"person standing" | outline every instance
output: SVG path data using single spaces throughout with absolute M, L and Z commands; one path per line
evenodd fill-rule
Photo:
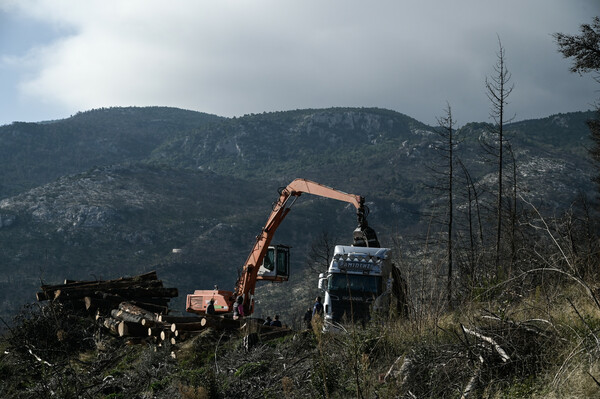
M 206 309 L 206 314 L 210 315 L 214 315 L 215 313 L 214 302 L 215 302 L 214 298 L 211 298 L 208 305 Z
M 305 326 L 307 329 L 311 329 L 312 310 L 310 307 L 309 307 L 305 313 L 303 319 Z
M 237 319 L 244 316 L 243 300 L 243 296 L 239 296 L 236 301 L 234 305 L 233 314 L 233 319 Z
M 321 297 L 319 296 L 318 296 L 315 301 L 315 304 L 313 305 L 312 318 L 313 318 L 316 316 L 322 316 L 323 312 L 323 305 L 321 301 Z

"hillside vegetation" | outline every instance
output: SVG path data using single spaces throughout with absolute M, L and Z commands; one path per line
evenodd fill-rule
M 239 269 L 263 224 L 280 187 L 301 176 L 340 190 L 365 196 L 370 209 L 369 222 L 377 231 L 383 244 L 391 247 L 400 233 L 408 249 L 412 234 L 427 231 L 427 213 L 439 207 L 440 195 L 429 187 L 436 184 L 432 170 L 440 159 L 436 129 L 397 112 L 367 108 L 340 108 L 267 113 L 230 119 L 167 107 L 99 109 L 80 113 L 68 119 L 42 123 L 15 123 L 0 127 L 0 163 L 5 177 L 0 188 L 0 239 L 3 244 L 0 254 L 0 316 L 9 321 L 23 303 L 28 303 L 40 282 L 55 283 L 65 279 L 110 278 L 157 269 L 169 285 L 178 286 L 183 293 L 215 284 L 231 290 Z M 549 214 L 566 209 L 580 191 L 589 191 L 590 166 L 581 154 L 586 144 L 586 121 L 593 113 L 572 113 L 508 125 L 515 156 L 520 190 Z M 335 201 L 303 196 L 276 235 L 277 242 L 293 246 L 292 280 L 302 285 L 307 252 L 321 233 L 327 232 L 342 244 L 350 243 L 355 221 L 352 209 Z M 487 124 L 469 123 L 460 129 L 462 140 L 458 152 L 480 194 L 483 207 L 493 199 L 493 160 L 485 159 L 479 140 L 487 135 Z M 278 288 L 267 285 L 258 289 L 276 293 Z M 457 200 L 467 202 L 466 188 Z M 313 271 L 311 288 L 313 296 L 316 276 Z M 185 249 L 173 256 L 172 248 Z
M 0 340 L 0 396 L 14 398 L 47 397 L 74 398 L 232 398 L 236 397 L 335 398 L 357 397 L 362 398 L 594 398 L 600 394 L 599 306 L 595 278 L 578 279 L 568 267 L 573 258 L 565 257 L 557 246 L 553 255 L 562 260 L 555 267 L 525 271 L 499 284 L 491 285 L 470 301 L 462 301 L 455 311 L 442 310 L 434 292 L 405 319 L 392 314 L 377 315 L 365 326 L 348 324 L 344 334 L 324 334 L 316 320 L 312 329 L 302 330 L 283 338 L 261 342 L 248 350 L 244 348 L 244 332 L 208 330 L 179 345 L 134 344 L 106 333 L 91 319 L 56 302 L 44 307 L 32 306 L 23 311 L 12 329 Z
M 227 398 L 231 397 L 346 398 L 534 398 L 593 397 L 600 395 L 600 327 L 598 222 L 590 179 L 592 169 L 585 156 L 587 113 L 556 115 L 540 120 L 516 122 L 507 126 L 510 146 L 501 205 L 501 242 L 497 245 L 495 156 L 482 150 L 482 142 L 495 144 L 488 124 L 470 123 L 458 130 L 456 188 L 453 194 L 453 261 L 449 264 L 448 207 L 439 129 L 392 111 L 363 108 L 289 111 L 228 119 L 173 109 L 118 108 L 92 111 L 48 124 L 16 124 L 0 127 L 3 151 L 18 157 L 6 162 L 11 178 L 0 201 L 0 291 L 5 332 L 0 343 L 0 397 L 121 398 Z M 299 320 L 316 293 L 317 274 L 325 268 L 332 244 L 349 244 L 356 221 L 353 209 L 344 203 L 303 195 L 278 232 L 275 241 L 293 246 L 292 278 L 287 284 L 258 286 L 256 318 L 278 313 L 296 333 L 245 348 L 245 332 L 208 329 L 176 346 L 130 341 L 109 334 L 87 315 L 63 302 L 29 304 L 40 283 L 57 283 L 65 279 L 104 279 L 156 270 L 168 286 L 179 288 L 180 300 L 170 303 L 173 313 L 182 312 L 185 293 L 215 286 L 231 289 L 241 265 L 277 197 L 277 189 L 300 176 L 341 190 L 366 196 L 370 223 L 383 245 L 393 248 L 394 261 L 407 283 L 409 315 L 377 314 L 365 325 L 346 324 L 345 334 L 323 334 L 317 320 L 309 330 Z

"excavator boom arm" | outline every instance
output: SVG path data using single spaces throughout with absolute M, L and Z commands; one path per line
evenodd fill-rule
M 258 279 L 259 270 L 267 253 L 269 245 L 278 227 L 289 212 L 292 205 L 301 194 L 306 193 L 347 202 L 352 204 L 357 209 L 358 225 L 354 232 L 354 245 L 361 246 L 380 247 L 374 230 L 369 227 L 366 221 L 364 198 L 358 195 L 348 194 L 306 179 L 296 179 L 286 187 L 279 190 L 280 195 L 272 210 L 247 259 L 242 268 L 242 272 L 236 283 L 234 291 L 214 290 L 197 290 L 192 294 L 187 295 L 186 308 L 187 312 L 202 313 L 206 312 L 208 300 L 214 301 L 214 310 L 221 312 L 226 312 L 231 310 L 236 298 L 243 297 L 244 314 L 249 315 L 253 313 L 254 309 L 253 299 L 255 286 Z
M 361 209 L 364 205 L 364 198 L 358 195 L 348 194 L 306 179 L 296 179 L 288 185 L 286 189 L 293 193 L 295 192 L 300 193 L 306 193 L 328 198 L 334 199 L 347 202 L 353 204 L 357 210 Z
M 251 314 L 253 311 L 253 303 L 252 298 L 254 294 L 254 290 L 258 276 L 258 272 L 265 256 L 269 245 L 277 229 L 290 210 L 291 205 L 301 194 L 305 193 L 338 200 L 350 203 L 356 207 L 360 226 L 366 226 L 366 221 L 364 213 L 364 198 L 357 195 L 345 193 L 309 180 L 303 179 L 296 179 L 286 187 L 280 191 L 280 196 L 262 230 L 261 234 L 257 236 L 256 242 L 243 266 L 241 274 L 236 284 L 235 291 L 235 297 L 243 296 L 245 314 Z

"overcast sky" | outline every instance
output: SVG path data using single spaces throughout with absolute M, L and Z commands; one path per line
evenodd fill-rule
M 170 106 L 227 116 L 295 109 L 335 107 L 377 107 L 395 110 L 432 125 L 449 102 L 459 126 L 472 121 L 489 121 L 489 105 L 484 88 L 485 76 L 493 76 L 500 37 L 514 85 L 508 110 L 519 120 L 543 117 L 558 113 L 592 109 L 600 87 L 590 76 L 569 73 L 570 62 L 561 57 L 551 35 L 556 32 L 578 34 L 580 25 L 600 14 L 600 0 L 421 0 L 417 1 L 297 0 L 175 0 L 0 0 L 0 125 L 18 121 L 39 121 L 65 118 L 79 111 L 112 106 Z

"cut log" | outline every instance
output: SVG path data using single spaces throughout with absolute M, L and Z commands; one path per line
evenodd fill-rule
M 202 319 L 202 317 L 194 316 L 182 316 L 166 315 L 162 314 L 157 317 L 157 321 L 162 322 L 175 323 L 179 323 L 200 322 Z
M 143 301 L 139 301 L 138 299 L 130 297 L 126 297 L 122 296 L 99 291 L 97 291 L 94 295 L 113 303 L 113 307 L 117 307 L 120 303 L 124 302 L 128 302 L 134 305 L 138 306 L 151 312 L 157 313 L 161 313 L 166 314 L 168 311 L 168 305 L 169 299 L 165 298 L 147 298 Z
M 151 288 L 137 287 L 132 287 L 120 291 L 126 293 L 128 297 L 133 297 L 141 299 L 157 297 L 162 298 L 173 298 L 178 296 L 178 288 L 168 288 L 160 287 L 156 288 L 150 287 Z M 120 290 L 114 290 L 118 293 Z
M 143 319 L 143 317 L 139 315 L 133 314 L 117 309 L 113 309 L 110 314 L 114 318 L 123 321 L 127 321 L 127 322 L 139 324 L 141 327 L 141 322 Z
M 172 336 L 172 334 L 170 330 L 162 330 L 159 335 L 161 340 L 161 341 L 165 341 L 169 340 Z
M 134 287 L 149 288 L 162 288 L 163 286 L 162 282 L 154 278 L 153 280 L 134 278 L 129 278 L 125 279 L 76 282 L 72 283 L 55 285 L 41 285 L 42 292 L 46 295 L 35 295 L 38 297 L 48 299 L 57 298 L 58 296 L 57 292 L 62 291 L 75 292 L 83 290 L 88 290 L 90 293 L 96 290 L 101 291 L 112 290 L 122 288 Z M 153 277 L 156 277 L 155 272 Z
M 132 304 L 155 314 L 166 314 L 170 311 L 167 305 L 169 300 L 169 299 L 160 298 L 156 298 L 158 302 L 165 303 L 162 305 L 151 303 L 140 301 L 133 299 L 129 301 Z M 156 299 L 154 298 L 146 298 L 149 299 Z
M 119 332 L 118 328 L 120 321 L 109 317 L 107 318 L 101 318 L 98 320 L 102 320 L 102 325 L 112 333 L 119 336 Z
M 147 329 L 138 323 L 131 322 L 125 321 L 121 321 L 118 325 L 118 333 L 120 337 L 129 336 L 140 337 L 147 336 Z
M 107 314 L 113 307 L 114 309 L 114 304 L 110 301 L 109 301 L 95 297 L 89 296 L 85 296 L 84 299 L 85 307 L 88 312 L 95 312 L 99 310 L 103 311 Z
M 127 302 L 123 302 L 119 304 L 119 309 L 128 313 L 141 316 L 143 320 L 154 321 L 156 320 L 156 315 L 152 312 L 151 312 L 131 303 Z
M 117 279 L 109 280 L 76 281 L 66 280 L 64 284 L 52 285 L 42 285 L 41 288 L 44 291 L 54 291 L 63 288 L 68 287 L 95 286 L 93 285 L 100 286 L 104 284 L 112 285 L 116 285 L 120 284 L 129 285 L 133 283 L 143 284 L 143 282 L 154 281 L 159 281 L 155 270 L 147 273 L 130 277 L 122 277 Z
M 94 312 L 98 310 L 108 313 L 113 309 L 118 308 L 121 303 L 127 301 L 127 298 L 116 295 L 104 294 L 97 292 L 92 296 L 88 296 L 84 297 L 85 307 L 88 312 Z M 129 301 L 129 303 L 153 314 L 164 313 L 168 313 L 169 308 L 165 306 L 161 306 L 147 303 L 133 301 Z M 104 295 L 107 299 L 104 299 Z
M 130 285 L 126 287 L 103 287 L 101 291 L 108 293 L 119 295 L 128 298 L 150 298 L 155 297 L 170 298 L 179 296 L 177 288 L 173 288 L 153 287 L 147 288 L 140 286 L 131 287 Z M 98 291 L 98 287 L 75 287 L 69 289 L 65 288 L 54 291 L 54 300 L 67 300 L 79 298 L 83 298 L 87 296 L 92 296 Z
M 137 300 L 133 298 L 127 301 L 132 304 L 145 310 L 155 314 L 155 315 L 168 313 L 169 309 L 168 306 L 169 298 L 146 298 L 152 300 L 156 300 L 157 303 L 159 302 L 163 304 L 159 304 L 151 303 Z
M 45 284 L 41 286 L 41 291 L 36 293 L 36 300 L 41 301 L 48 300 L 71 301 L 81 299 L 81 305 L 91 312 L 100 309 L 107 313 L 122 302 L 129 302 L 132 306 L 137 306 L 151 313 L 162 314 L 168 313 L 168 304 L 171 298 L 178 296 L 178 290 L 174 288 L 164 288 L 162 281 L 158 280 L 156 272 L 152 272 L 130 277 L 126 277 L 110 280 L 78 281 L 65 280 L 64 284 L 50 285 Z
M 157 324 L 154 320 L 142 319 L 141 322 L 142 325 L 146 327 L 152 327 L 156 325 Z
M 193 323 L 172 323 L 171 326 L 170 331 L 174 333 L 176 331 L 196 331 L 201 330 L 205 328 L 205 323 L 199 322 L 195 322 Z
M 148 336 L 159 337 L 161 332 L 165 330 L 161 327 L 149 327 L 148 326 L 147 331 Z

